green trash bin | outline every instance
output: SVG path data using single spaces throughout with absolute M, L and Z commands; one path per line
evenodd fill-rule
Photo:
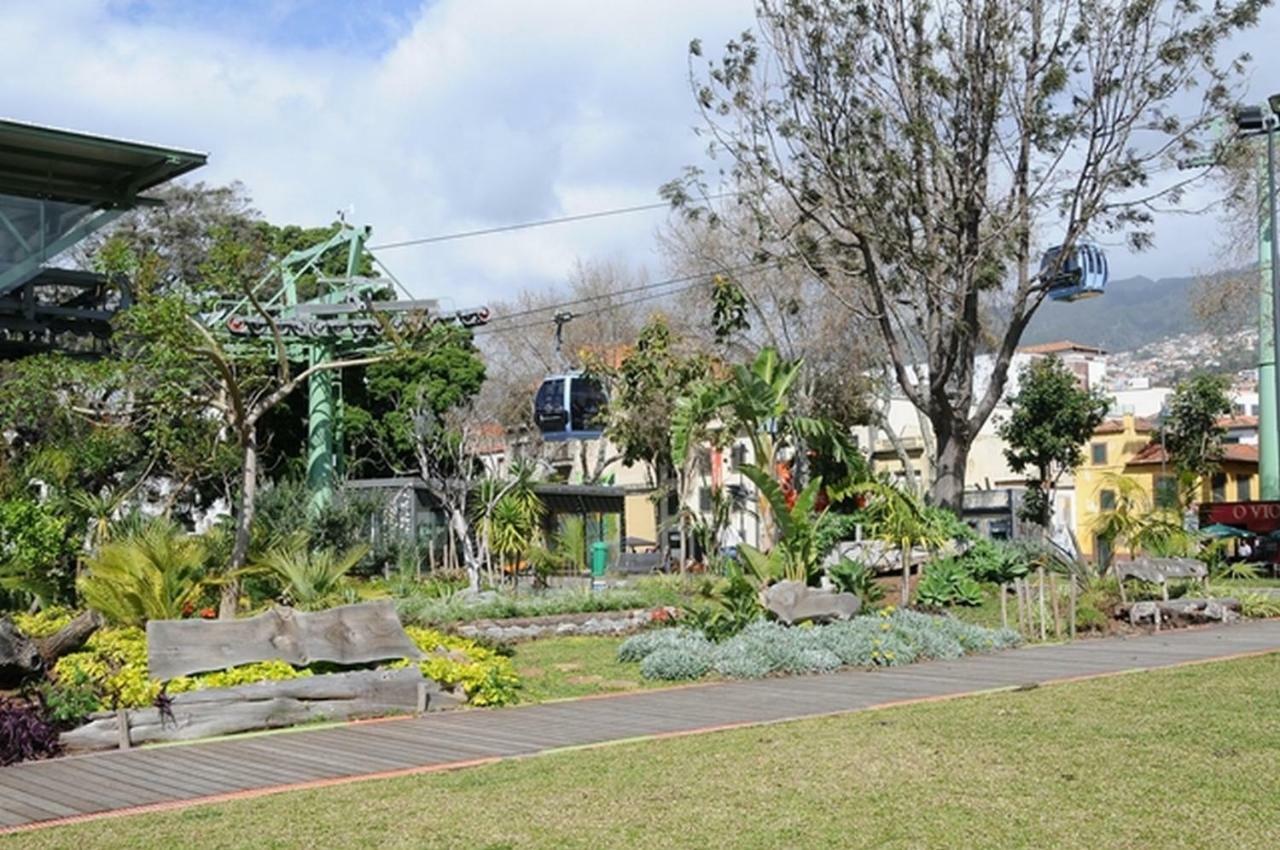
M 591 544 L 590 551 L 590 565 L 593 589 L 602 589 L 605 585 L 603 579 L 608 565 L 609 545 L 601 540 Z

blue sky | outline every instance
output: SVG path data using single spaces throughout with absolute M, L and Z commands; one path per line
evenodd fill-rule
M 265 216 L 280 223 L 324 224 L 340 209 L 375 228 L 375 243 L 653 202 L 659 186 L 702 158 L 706 143 L 691 131 L 698 122 L 687 80 L 687 46 L 697 36 L 710 48 L 753 24 L 753 0 L 289 0 L 5 0 L 5 50 L 0 53 L 0 110 L 12 118 L 210 152 L 210 164 L 194 176 L 212 183 L 242 180 Z M 661 278 L 668 270 L 654 238 L 668 213 L 652 212 L 382 253 L 389 267 L 420 297 L 444 296 L 461 305 L 508 298 L 520 289 L 552 287 L 564 281 L 578 261 L 612 262 Z M 1161 221 L 1156 250 L 1136 258 L 1117 251 L 1112 264 L 1117 277 L 1141 273 L 1153 277 L 1191 273 L 1213 264 L 1216 223 L 1209 217 L 1174 216 Z M 1240 45 L 1258 55 L 1253 88 L 1258 95 L 1280 88 L 1280 59 L 1265 43 L 1280 17 L 1269 9 L 1263 26 Z
M 215 0 L 115 0 L 107 6 L 110 17 L 133 25 L 160 24 L 173 27 L 212 30 L 226 36 L 289 49 L 344 51 L 371 57 L 380 55 L 391 47 L 427 3 L 422 0 Z

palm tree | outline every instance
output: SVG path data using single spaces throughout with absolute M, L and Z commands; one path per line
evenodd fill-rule
M 119 538 L 100 547 L 87 561 L 86 570 L 76 584 L 86 604 L 115 624 L 141 626 L 151 619 L 177 619 L 195 607 L 211 583 L 205 572 L 205 554 L 203 541 L 198 536 L 188 534 L 168 520 L 154 519 L 139 533 Z
M 363 559 L 370 549 L 366 544 L 360 544 L 341 551 L 331 548 L 312 549 L 307 535 L 297 534 L 270 547 L 251 567 L 251 571 L 267 573 L 280 583 L 283 597 L 291 605 L 302 610 L 320 610 L 342 602 L 347 573 Z
M 947 530 L 941 527 L 929 513 L 919 496 L 886 483 L 868 482 L 856 488 L 872 497 L 868 508 L 875 536 L 897 547 L 900 554 L 902 570 L 901 603 L 905 607 L 910 601 L 909 583 L 913 550 L 918 547 L 935 550 L 950 541 Z

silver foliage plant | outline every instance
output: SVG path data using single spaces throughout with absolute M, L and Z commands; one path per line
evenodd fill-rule
M 759 678 L 773 674 L 795 674 L 827 672 L 843 667 L 899 666 L 927 659 L 954 659 L 968 654 L 995 651 L 1016 646 L 1022 641 L 1018 633 L 1005 629 L 989 629 L 945 617 L 898 609 L 827 625 L 788 627 L 761 619 L 721 644 L 714 644 L 699 632 L 683 627 L 649 631 L 630 638 L 619 647 L 619 660 L 640 663 L 643 677 L 658 680 L 691 680 L 713 671 L 728 678 Z

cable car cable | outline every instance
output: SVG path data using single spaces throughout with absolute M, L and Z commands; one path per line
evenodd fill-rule
M 554 225 L 634 213 L 673 206 L 667 201 L 601 210 L 592 212 L 524 222 L 465 231 L 415 238 L 369 246 L 369 250 L 382 250 L 430 244 Z M 737 192 L 725 192 L 706 196 L 705 200 L 716 200 L 737 195 Z
M 588 296 L 544 306 L 529 308 L 496 316 L 490 320 L 490 324 L 545 312 L 549 312 L 611 298 L 620 295 L 626 295 L 700 280 L 720 274 L 734 274 L 749 273 L 773 267 L 776 263 L 761 265 L 752 263 L 721 270 L 689 274 L 596 295 Z

